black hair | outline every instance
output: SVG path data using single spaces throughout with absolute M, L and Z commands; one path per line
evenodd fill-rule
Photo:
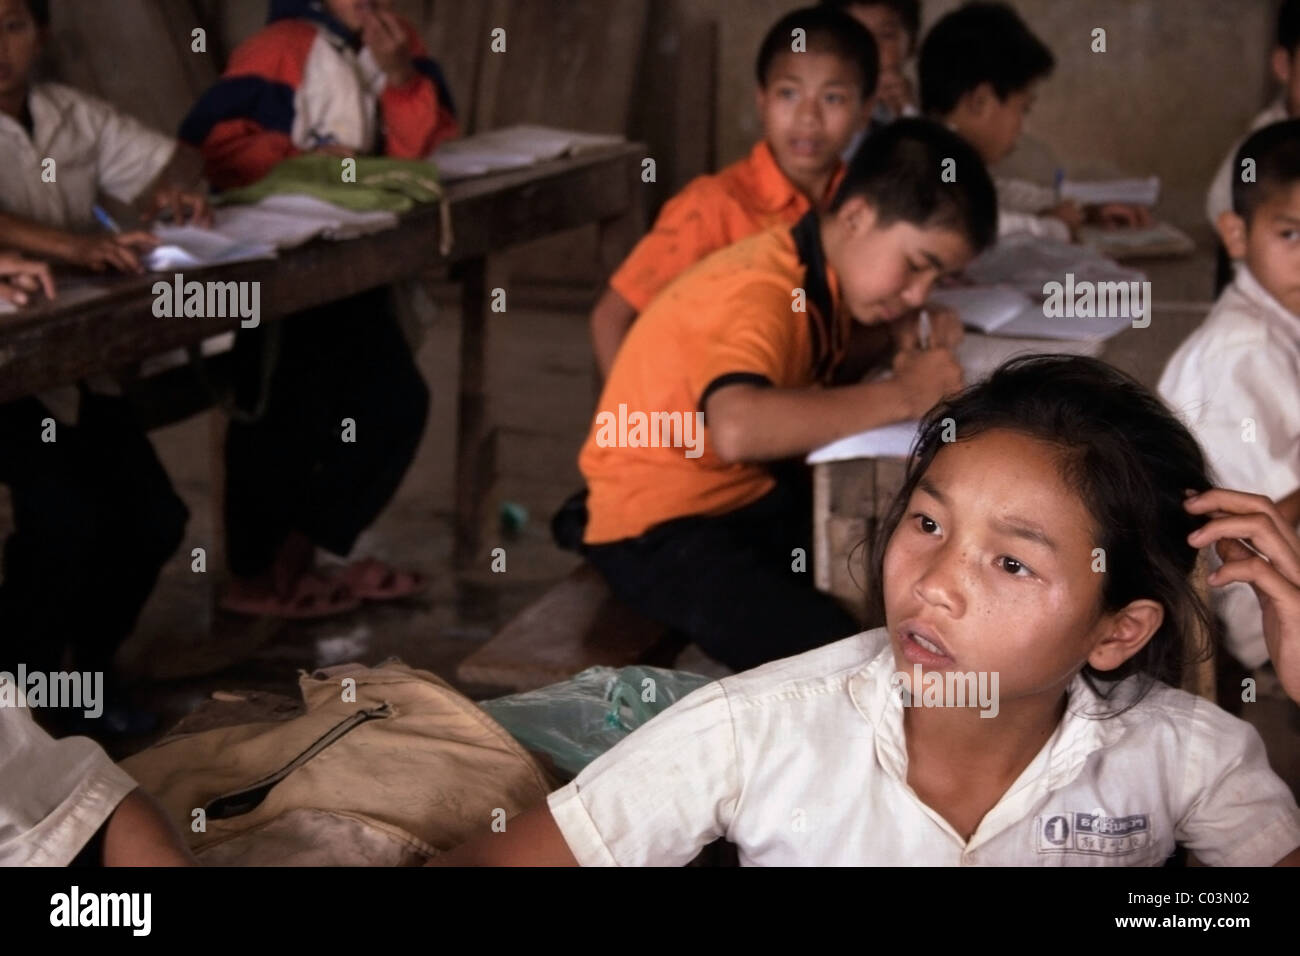
M 1053 54 L 1030 30 L 1018 14 L 1005 3 L 971 2 L 944 16 L 930 29 L 921 46 L 918 66 L 922 107 L 927 114 L 947 116 L 964 96 L 986 82 L 991 84 L 998 98 L 1004 101 L 1012 94 L 1025 89 L 1033 82 L 1050 74 L 1056 63 Z
M 920 32 L 921 4 L 920 0 L 821 0 L 823 6 L 835 8 L 848 13 L 851 8 L 862 6 L 881 6 L 889 8 L 897 15 L 903 27 L 910 36 L 909 49 L 914 49 L 919 38 Z
M 866 27 L 845 12 L 827 7 L 805 7 L 785 15 L 769 30 L 761 44 L 756 62 L 756 75 L 760 87 L 766 87 L 773 62 L 779 54 L 791 52 L 793 30 L 800 29 L 804 31 L 807 52 L 829 53 L 852 63 L 859 72 L 863 99 L 874 96 L 879 77 L 879 53 L 874 37 Z
M 938 123 L 920 118 L 902 118 L 867 136 L 849 161 L 843 180 L 829 206 L 830 213 L 839 210 L 847 200 L 858 195 L 870 201 L 883 226 L 902 220 L 919 226 L 948 228 L 964 236 L 975 254 L 991 246 L 997 235 L 997 200 L 993 183 L 977 151 L 961 136 Z
M 50 0 L 26 0 L 27 7 L 33 19 L 40 28 L 48 27 L 50 23 Z
M 1184 511 L 1185 490 L 1201 492 L 1214 485 L 1203 452 L 1192 435 L 1150 391 L 1129 376 L 1096 358 L 1067 355 L 1036 355 L 1010 359 L 984 380 L 934 407 L 923 420 L 901 488 L 876 537 L 873 557 L 876 619 L 883 619 L 882 569 L 887 542 L 899 524 L 910 497 L 944 443 L 945 431 L 962 441 L 998 428 L 1047 442 L 1059 449 L 1061 473 L 1067 485 L 1077 490 L 1096 524 L 1096 547 L 1104 549 L 1105 568 L 1101 600 L 1104 612 L 1115 611 L 1140 598 L 1158 601 L 1164 609 L 1164 621 L 1148 643 L 1118 669 L 1104 673 L 1084 666 L 1083 678 L 1107 703 L 1123 678 L 1138 674 L 1130 706 L 1138 702 L 1157 679 L 1178 687 L 1188 666 L 1209 656 L 1210 614 L 1192 579 L 1199 555 L 1186 538 L 1206 520 Z M 1194 653 L 1188 654 L 1183 638 L 1191 634 L 1207 641 Z
M 1279 190 L 1300 182 L 1300 119 L 1290 119 L 1263 127 L 1250 135 L 1235 154 L 1232 181 L 1232 209 L 1249 224 L 1258 208 Z M 1248 159 L 1254 162 L 1254 176 L 1251 182 L 1242 182 L 1243 164 Z
M 1278 12 L 1276 39 L 1277 46 L 1284 49 L 1293 56 L 1300 45 L 1300 0 L 1284 0 Z

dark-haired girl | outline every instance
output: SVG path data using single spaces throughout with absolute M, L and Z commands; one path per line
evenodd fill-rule
M 1227 562 L 1210 583 L 1249 579 L 1260 595 L 1284 686 L 1300 699 L 1300 543 L 1264 500 L 1212 488 L 1200 447 L 1154 396 L 1125 375 L 1092 358 L 1042 356 L 1010 361 L 982 383 L 930 411 L 876 557 L 885 626 L 712 684 L 687 697 L 604 754 L 539 808 L 449 855 L 447 863 L 683 864 L 718 836 L 736 844 L 742 864 L 1161 866 L 1180 844 L 1210 865 L 1300 864 L 1300 809 L 1268 762 L 1255 729 L 1201 698 L 1175 688 L 1208 616 L 1190 580 L 1200 547 L 1216 544 Z M 953 697 L 962 674 L 997 690 L 996 700 Z

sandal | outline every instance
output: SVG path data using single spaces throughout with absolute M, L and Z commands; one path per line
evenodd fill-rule
M 374 558 L 366 558 L 349 564 L 339 576 L 351 593 L 358 598 L 373 601 L 389 601 L 402 599 L 423 592 L 429 585 L 428 579 L 416 572 L 400 570 Z
M 255 594 L 227 592 L 219 604 L 223 610 L 250 616 L 289 619 L 315 619 L 333 616 L 353 611 L 360 606 L 361 600 L 345 583 L 314 572 L 306 572 L 296 580 L 292 594 L 285 598 L 269 589 Z

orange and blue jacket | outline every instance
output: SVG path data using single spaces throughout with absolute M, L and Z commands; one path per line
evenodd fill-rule
M 208 181 L 218 189 L 247 185 L 263 177 L 280 161 L 323 146 L 338 145 L 361 155 L 385 155 L 398 158 L 423 158 L 458 131 L 453 102 L 439 66 L 429 57 L 413 25 L 402 19 L 414 67 L 412 79 L 400 86 L 392 86 L 356 34 L 351 33 L 325 10 L 320 0 L 273 0 L 268 25 L 239 46 L 233 53 L 221 79 L 199 99 L 181 124 L 179 138 L 203 151 Z

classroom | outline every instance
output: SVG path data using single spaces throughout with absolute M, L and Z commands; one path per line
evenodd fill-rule
M 1250 868 L 1300 863 L 1300 0 L 0 0 L 0 867 L 904 866 Z M 1181 898 L 1125 884 L 1115 915 Z M 77 887 L 62 881 L 63 924 L 76 926 Z M 1054 883 L 1022 880 L 1045 904 Z

